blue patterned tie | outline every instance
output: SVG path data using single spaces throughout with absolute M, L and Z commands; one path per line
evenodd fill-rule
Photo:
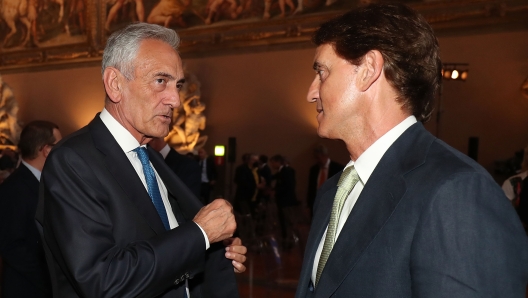
M 170 230 L 170 227 L 166 211 L 160 192 L 159 188 L 154 171 L 150 164 L 147 149 L 144 147 L 139 147 L 133 150 L 133 151 L 137 153 L 139 159 L 142 165 L 143 171 L 146 181 L 148 192 L 157 211 L 163 223 L 166 230 Z

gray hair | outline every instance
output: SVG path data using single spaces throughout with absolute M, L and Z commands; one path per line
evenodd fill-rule
M 107 67 L 115 67 L 129 80 L 133 79 L 134 73 L 134 60 L 137 54 L 141 42 L 147 39 L 153 39 L 162 41 L 170 45 L 176 52 L 181 40 L 175 31 L 158 25 L 145 23 L 133 23 L 120 30 L 113 33 L 108 39 L 104 51 L 102 61 L 102 75 Z

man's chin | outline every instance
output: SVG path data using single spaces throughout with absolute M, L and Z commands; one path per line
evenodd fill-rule
M 167 129 L 163 130 L 152 131 L 147 137 L 150 138 L 165 138 L 168 134 L 169 130 Z
M 327 132 L 325 130 L 321 128 L 321 126 L 320 124 L 317 130 L 317 133 L 319 137 L 324 138 L 329 138 Z

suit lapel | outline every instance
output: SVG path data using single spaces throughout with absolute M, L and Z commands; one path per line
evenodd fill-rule
M 376 167 L 360 195 L 345 224 L 336 242 L 327 262 L 316 291 L 317 297 L 330 297 L 353 269 L 360 257 L 389 219 L 406 191 L 404 174 L 424 163 L 426 151 L 417 151 L 413 148 L 425 148 L 433 142 L 434 137 L 427 133 L 421 124 L 417 123 L 402 134 L 386 152 Z M 329 207 L 325 206 L 325 211 L 328 215 L 324 215 L 324 222 L 319 222 L 323 227 L 323 232 L 328 224 L 331 205 Z M 318 240 L 322 238 L 322 232 L 319 231 Z
M 144 186 L 130 162 L 128 158 L 109 131 L 100 118 L 99 113 L 88 126 L 93 138 L 96 148 L 105 155 L 104 161 L 107 168 L 128 198 L 134 203 L 138 211 L 146 220 L 151 228 L 158 234 L 165 232 L 163 224 Z
M 405 192 L 405 184 L 401 177 L 391 175 L 386 179 L 387 183 L 376 185 L 370 183 L 374 177 L 369 178 L 369 181 L 363 190 L 348 218 L 336 242 L 327 262 L 318 287 L 316 293 L 322 297 L 329 297 L 336 290 L 343 280 L 354 267 L 359 258 L 383 226 L 392 213 L 398 203 Z
M 314 215 L 306 245 L 304 260 L 300 278 L 298 285 L 298 289 L 301 293 L 305 293 L 308 289 L 311 280 L 311 276 L 313 267 L 313 263 L 317 249 L 324 233 L 328 225 L 331 211 L 334 199 L 337 189 L 337 185 L 340 175 L 336 175 L 325 182 L 318 194 L 314 207 Z M 300 293 L 299 297 L 304 297 L 306 296 Z

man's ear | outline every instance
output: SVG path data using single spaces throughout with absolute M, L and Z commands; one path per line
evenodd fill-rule
M 122 81 L 124 77 L 119 70 L 113 67 L 107 67 L 103 73 L 103 81 L 107 95 L 110 100 L 115 103 L 119 102 L 121 100 L 122 88 Z
M 372 50 L 367 52 L 363 58 L 362 64 L 359 73 L 357 82 L 359 91 L 366 91 L 372 84 L 378 80 L 382 72 L 384 64 L 384 60 L 382 54 L 376 50 Z
M 40 149 L 38 154 L 42 156 L 45 160 L 47 158 L 52 148 L 52 146 L 46 145 L 45 145 Z

